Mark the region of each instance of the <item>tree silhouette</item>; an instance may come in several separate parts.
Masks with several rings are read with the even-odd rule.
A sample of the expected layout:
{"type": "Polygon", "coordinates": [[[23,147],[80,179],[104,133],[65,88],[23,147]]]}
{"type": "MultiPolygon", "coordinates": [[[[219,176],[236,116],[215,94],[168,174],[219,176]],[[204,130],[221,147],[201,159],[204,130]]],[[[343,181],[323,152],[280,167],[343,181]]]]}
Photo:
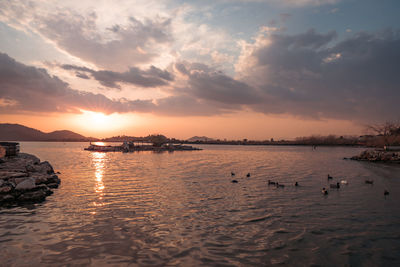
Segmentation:
{"type": "Polygon", "coordinates": [[[152,134],[154,135],[149,135],[146,139],[153,144],[153,146],[157,147],[161,147],[164,144],[168,142],[168,138],[166,136],[159,134],[152,134]]]}

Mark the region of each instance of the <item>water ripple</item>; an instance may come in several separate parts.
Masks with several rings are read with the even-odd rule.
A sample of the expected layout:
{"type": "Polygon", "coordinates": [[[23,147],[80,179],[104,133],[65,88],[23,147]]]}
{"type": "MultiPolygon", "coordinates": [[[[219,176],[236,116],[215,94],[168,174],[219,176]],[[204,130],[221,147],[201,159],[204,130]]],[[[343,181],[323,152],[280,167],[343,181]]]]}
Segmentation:
{"type": "Polygon", "coordinates": [[[69,265],[162,266],[168,265],[191,266],[245,266],[268,265],[315,266],[400,266],[400,234],[398,227],[400,223],[400,178],[400,167],[364,164],[341,159],[359,153],[357,148],[319,148],[315,151],[305,147],[208,146],[198,153],[121,153],[95,154],[83,150],[84,143],[22,143],[22,149],[52,163],[56,170],[61,172],[62,186],[43,203],[20,208],[0,210],[0,248],[2,252],[2,264],[9,266],[69,265]],[[350,184],[323,197],[320,191],[322,187],[330,187],[326,178],[327,172],[337,179],[345,178],[350,184]],[[269,179],[284,184],[285,189],[266,185],[269,179]],[[231,170],[235,172],[239,184],[232,184],[231,170]],[[365,186],[364,179],[374,179],[374,186],[365,186]],[[391,192],[388,198],[383,197],[383,188],[389,188],[391,192]],[[295,180],[300,183],[300,187],[294,187],[295,180]],[[252,177],[245,177],[249,171],[252,177]]]}

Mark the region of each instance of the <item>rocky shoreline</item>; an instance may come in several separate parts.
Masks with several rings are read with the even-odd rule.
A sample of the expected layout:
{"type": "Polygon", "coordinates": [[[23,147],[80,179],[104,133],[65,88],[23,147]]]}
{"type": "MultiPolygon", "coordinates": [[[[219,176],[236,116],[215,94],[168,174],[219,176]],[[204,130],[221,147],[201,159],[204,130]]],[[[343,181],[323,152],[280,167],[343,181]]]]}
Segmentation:
{"type": "Polygon", "coordinates": [[[350,158],[352,160],[363,161],[376,162],[395,163],[399,163],[400,165],[400,152],[388,151],[386,151],[382,149],[376,149],[374,150],[366,150],[362,152],[358,155],[350,158]]]}
{"type": "Polygon", "coordinates": [[[40,163],[40,159],[33,155],[24,153],[19,153],[17,156],[0,159],[0,207],[8,207],[22,205],[29,203],[36,203],[44,201],[47,197],[53,193],[52,189],[57,188],[61,182],[50,163],[46,161],[40,163]]]}

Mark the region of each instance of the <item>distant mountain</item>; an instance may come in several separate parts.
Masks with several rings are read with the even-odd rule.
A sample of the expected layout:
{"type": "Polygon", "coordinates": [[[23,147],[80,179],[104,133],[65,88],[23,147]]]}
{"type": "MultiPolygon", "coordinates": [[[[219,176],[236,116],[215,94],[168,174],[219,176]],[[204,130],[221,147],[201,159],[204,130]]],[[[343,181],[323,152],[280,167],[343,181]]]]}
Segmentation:
{"type": "Polygon", "coordinates": [[[194,136],[188,139],[186,140],[190,142],[203,141],[203,142],[206,141],[213,141],[214,139],[206,137],[207,136],[194,136]]]}
{"type": "Polygon", "coordinates": [[[58,140],[62,139],[71,140],[76,140],[87,139],[88,137],[83,136],[74,132],[67,130],[57,130],[59,131],[54,131],[47,134],[46,133],[46,137],[50,140],[58,140]]]}
{"type": "Polygon", "coordinates": [[[7,141],[86,141],[93,140],[96,138],[86,137],[68,130],[55,131],[49,133],[45,133],[36,129],[30,128],[22,125],[16,124],[12,124],[4,123],[0,125],[0,140],[7,141]]]}

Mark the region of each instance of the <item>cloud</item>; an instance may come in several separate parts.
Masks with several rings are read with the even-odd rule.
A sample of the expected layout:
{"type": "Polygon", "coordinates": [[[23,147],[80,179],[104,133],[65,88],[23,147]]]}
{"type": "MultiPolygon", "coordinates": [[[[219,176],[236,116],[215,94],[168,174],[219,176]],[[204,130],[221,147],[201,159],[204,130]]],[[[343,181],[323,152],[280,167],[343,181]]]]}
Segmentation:
{"type": "Polygon", "coordinates": [[[73,55],[102,67],[121,69],[119,66],[126,66],[134,64],[147,63],[158,55],[156,48],[158,44],[165,43],[169,41],[168,29],[170,20],[149,21],[142,22],[131,16],[126,25],[114,25],[109,34],[99,34],[96,23],[97,16],[94,12],[88,16],[81,16],[72,12],[63,11],[63,12],[45,17],[40,20],[36,21],[36,27],[40,33],[56,43],[61,48],[73,55]]]}
{"type": "Polygon", "coordinates": [[[144,18],[139,19],[133,16],[124,16],[118,20],[117,24],[112,24],[104,14],[101,18],[95,11],[75,10],[71,8],[61,8],[39,2],[6,1],[0,3],[0,19],[17,28],[35,32],[60,49],[75,57],[103,68],[115,70],[124,70],[129,66],[149,63],[160,55],[172,41],[170,19],[162,17],[144,18]]]}
{"type": "Polygon", "coordinates": [[[153,112],[154,106],[151,100],[130,100],[124,99],[112,100],[101,94],[95,94],[71,89],[68,84],[64,82],[55,76],[50,76],[45,69],[27,66],[14,60],[4,53],[0,53],[0,100],[1,98],[0,112],[9,114],[30,112],[45,113],[57,112],[62,113],[79,113],[81,109],[107,113],[120,112],[153,112]]]}
{"type": "Polygon", "coordinates": [[[172,74],[166,70],[162,70],[156,67],[152,66],[147,70],[142,70],[136,67],[130,67],[128,71],[124,72],[117,72],[105,70],[96,71],[86,67],[82,67],[68,64],[65,64],[60,67],[66,70],[73,70],[77,71],[75,76],[85,79],[89,79],[90,77],[86,75],[89,74],[96,80],[106,87],[120,89],[120,83],[130,84],[143,87],[155,87],[162,86],[166,85],[174,79],[172,74]]]}
{"type": "MultiPolygon", "coordinates": [[[[136,112],[175,116],[213,115],[230,112],[238,108],[226,103],[222,103],[216,104],[210,101],[208,97],[200,98],[191,90],[202,89],[195,86],[187,88],[177,88],[173,91],[174,95],[157,100],[147,99],[142,99],[132,100],[124,98],[116,99],[111,99],[102,94],[96,94],[77,90],[70,88],[69,84],[64,82],[56,76],[51,76],[45,69],[25,65],[16,61],[4,53],[0,53],[0,114],[31,113],[79,113],[83,110],[102,112],[106,114],[136,112]]],[[[92,70],[88,68],[69,65],[65,65],[64,68],[92,74],[92,70]]],[[[148,72],[161,76],[170,77],[158,69],[150,68],[148,72]]],[[[111,82],[116,82],[115,79],[111,79],[111,82]]],[[[228,90],[228,88],[222,88],[222,90],[228,90]]],[[[228,84],[232,84],[231,80],[228,84]]]]}
{"type": "Polygon", "coordinates": [[[269,114],[283,113],[312,118],[334,118],[354,120],[383,120],[398,119],[400,107],[395,99],[400,99],[400,77],[395,71],[400,68],[400,32],[389,30],[374,34],[362,32],[340,42],[334,42],[337,34],[333,31],[323,34],[310,30],[302,34],[290,35],[275,33],[260,35],[254,44],[246,44],[237,66],[242,81],[261,90],[264,101],[260,104],[250,105],[254,110],[269,114]]]}
{"type": "Polygon", "coordinates": [[[234,79],[219,71],[215,70],[204,64],[198,63],[194,63],[190,64],[186,63],[177,63],[176,68],[183,74],[187,76],[187,86],[185,90],[185,93],[206,101],[212,102],[218,105],[231,105],[230,109],[241,109],[240,105],[250,104],[259,102],[259,96],[257,90],[243,82],[234,79]]]}

